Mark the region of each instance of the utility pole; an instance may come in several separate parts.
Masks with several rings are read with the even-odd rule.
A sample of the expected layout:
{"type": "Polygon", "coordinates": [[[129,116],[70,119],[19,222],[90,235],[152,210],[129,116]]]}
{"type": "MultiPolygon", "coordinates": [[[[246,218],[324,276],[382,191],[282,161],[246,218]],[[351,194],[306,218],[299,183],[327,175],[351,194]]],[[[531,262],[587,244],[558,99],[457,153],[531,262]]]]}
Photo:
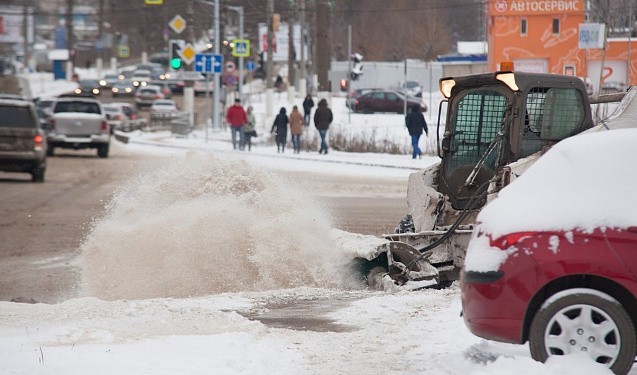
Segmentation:
{"type": "MultiPolygon", "coordinates": [[[[220,97],[220,79],[219,74],[213,74],[214,78],[213,103],[213,125],[215,129],[220,129],[219,116],[220,113],[219,109],[220,97]]],[[[214,0],[214,13],[213,17],[214,31],[214,51],[215,55],[220,55],[220,33],[219,0],[214,0]]]]}
{"type": "Polygon", "coordinates": [[[302,97],[306,97],[306,67],[305,44],[306,36],[305,38],[306,20],[306,0],[301,0],[301,10],[300,35],[301,39],[300,64],[300,71],[299,90],[302,97]]]}
{"type": "MultiPolygon", "coordinates": [[[[239,39],[243,40],[244,36],[244,17],[243,6],[228,6],[228,9],[238,12],[239,16],[239,39]]],[[[239,98],[243,99],[242,90],[243,92],[244,68],[244,57],[240,55],[239,60],[239,84],[238,88],[239,94],[239,98]]]]}
{"type": "Polygon", "coordinates": [[[66,20],[67,36],[67,46],[69,53],[69,59],[67,63],[67,79],[73,79],[74,54],[74,37],[73,20],[73,16],[74,0],[67,0],[67,11],[65,19],[66,20]]]}
{"type": "Polygon", "coordinates": [[[272,80],[273,74],[273,50],[272,46],[273,40],[273,26],[274,4],[274,0],[268,0],[267,7],[267,50],[266,73],[266,88],[271,89],[274,87],[272,80]]]}
{"type": "Polygon", "coordinates": [[[296,21],[296,4],[290,4],[289,9],[290,15],[288,25],[288,82],[290,86],[296,86],[295,67],[296,54],[294,48],[294,28],[296,21]]]}
{"type": "Polygon", "coordinates": [[[28,20],[29,8],[31,0],[25,0],[23,8],[23,31],[24,41],[23,45],[24,61],[24,65],[28,70],[30,61],[29,46],[29,24],[28,20]]]}
{"type": "Polygon", "coordinates": [[[330,91],[328,72],[331,59],[331,48],[328,36],[328,31],[330,28],[330,20],[327,0],[318,0],[316,16],[317,22],[316,32],[317,36],[317,50],[322,52],[318,53],[315,59],[316,63],[316,72],[318,76],[319,86],[320,91],[330,91]]]}

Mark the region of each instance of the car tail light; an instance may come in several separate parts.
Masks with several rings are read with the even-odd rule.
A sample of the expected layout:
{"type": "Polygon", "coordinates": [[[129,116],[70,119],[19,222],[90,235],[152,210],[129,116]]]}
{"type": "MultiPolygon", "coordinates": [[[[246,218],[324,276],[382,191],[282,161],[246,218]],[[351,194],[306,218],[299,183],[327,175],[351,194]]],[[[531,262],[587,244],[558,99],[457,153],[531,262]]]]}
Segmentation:
{"type": "Polygon", "coordinates": [[[110,129],[108,123],[106,121],[102,121],[101,126],[101,130],[104,134],[106,131],[106,133],[110,132],[110,129]]]}
{"type": "Polygon", "coordinates": [[[34,149],[35,151],[39,151],[43,150],[43,146],[44,138],[39,134],[38,134],[34,136],[34,149]]]}
{"type": "Polygon", "coordinates": [[[137,115],[135,114],[131,114],[130,117],[131,120],[135,120],[137,119],[137,115]]]}
{"type": "Polygon", "coordinates": [[[516,233],[511,233],[490,241],[490,245],[504,250],[518,243],[522,240],[526,238],[531,237],[537,234],[539,232],[514,232],[516,233]]]}
{"type": "Polygon", "coordinates": [[[119,114],[118,117],[119,121],[124,121],[124,116],[121,114],[119,114]]]}

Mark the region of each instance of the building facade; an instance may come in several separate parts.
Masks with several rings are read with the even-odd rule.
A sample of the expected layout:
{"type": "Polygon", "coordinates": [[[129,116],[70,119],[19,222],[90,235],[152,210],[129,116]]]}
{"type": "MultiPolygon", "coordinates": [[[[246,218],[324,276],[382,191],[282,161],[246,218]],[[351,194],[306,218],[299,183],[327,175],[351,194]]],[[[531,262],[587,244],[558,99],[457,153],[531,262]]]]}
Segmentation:
{"type": "Polygon", "coordinates": [[[637,42],[626,38],[608,39],[605,49],[579,49],[579,26],[586,22],[586,0],[488,0],[486,3],[488,52],[488,64],[491,70],[497,70],[502,62],[509,61],[514,62],[515,70],[531,72],[574,75],[584,79],[596,88],[601,77],[603,85],[628,85],[637,83],[637,42]]]}

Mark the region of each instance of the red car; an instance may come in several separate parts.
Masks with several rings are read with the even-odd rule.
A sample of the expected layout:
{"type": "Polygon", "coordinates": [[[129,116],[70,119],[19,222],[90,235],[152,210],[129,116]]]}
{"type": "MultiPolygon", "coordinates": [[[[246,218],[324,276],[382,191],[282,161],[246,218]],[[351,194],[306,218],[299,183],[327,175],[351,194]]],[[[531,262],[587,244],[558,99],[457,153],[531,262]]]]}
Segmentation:
{"type": "Polygon", "coordinates": [[[409,98],[397,92],[391,91],[382,91],[378,90],[364,94],[355,99],[352,105],[353,110],[358,113],[390,112],[399,113],[403,113],[406,101],[406,108],[409,113],[414,105],[420,105],[422,113],[426,111],[426,107],[419,98],[409,98]]]}
{"type": "Polygon", "coordinates": [[[585,352],[596,362],[604,364],[617,374],[627,374],[632,367],[637,353],[637,192],[637,166],[627,160],[637,159],[637,129],[624,129],[578,135],[557,144],[483,209],[478,216],[478,224],[469,245],[461,278],[463,318],[471,332],[486,339],[520,344],[529,341],[532,358],[544,362],[549,356],[585,352]]]}

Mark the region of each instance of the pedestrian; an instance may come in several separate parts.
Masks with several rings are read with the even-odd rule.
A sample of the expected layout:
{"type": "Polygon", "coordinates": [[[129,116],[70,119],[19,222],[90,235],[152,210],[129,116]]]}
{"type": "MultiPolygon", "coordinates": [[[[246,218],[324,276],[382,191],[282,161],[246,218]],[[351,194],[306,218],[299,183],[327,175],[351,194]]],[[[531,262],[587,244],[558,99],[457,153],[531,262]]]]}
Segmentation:
{"type": "Polygon", "coordinates": [[[303,123],[304,119],[299,110],[298,106],[294,105],[291,113],[289,117],[290,129],[291,136],[294,153],[299,154],[301,147],[301,135],[303,132],[303,123]]]}
{"type": "Polygon", "coordinates": [[[247,123],[244,127],[245,144],[247,145],[248,151],[252,151],[251,150],[252,137],[256,137],[256,132],[255,127],[256,123],[256,119],[253,113],[253,106],[248,106],[246,113],[247,119],[247,123]]]}
{"type": "Polygon", "coordinates": [[[232,135],[232,139],[233,149],[237,150],[237,134],[239,138],[238,145],[240,150],[244,150],[245,144],[244,125],[248,123],[247,117],[246,113],[240,103],[240,99],[236,98],[233,105],[228,108],[226,116],[226,120],[228,124],[230,124],[232,135]]]}
{"type": "Polygon", "coordinates": [[[314,102],[312,98],[311,94],[307,94],[307,95],[302,104],[304,111],[304,120],[305,126],[309,126],[310,125],[311,115],[311,111],[314,106],[314,102]]]}
{"type": "Polygon", "coordinates": [[[317,109],[314,115],[314,122],[315,126],[319,132],[321,139],[321,145],[319,153],[322,154],[328,154],[328,147],[326,141],[327,132],[331,123],[333,120],[333,115],[331,109],[328,107],[326,99],[321,99],[318,104],[317,109]]]}
{"type": "Polygon", "coordinates": [[[279,113],[276,117],[271,129],[271,133],[275,133],[275,138],[277,146],[277,153],[283,153],[287,142],[287,136],[288,126],[289,120],[286,114],[286,108],[282,107],[279,113]]]}
{"type": "Polygon", "coordinates": [[[424,116],[421,111],[419,104],[415,104],[405,118],[406,126],[411,137],[412,145],[412,158],[415,159],[422,156],[422,152],[419,147],[419,140],[423,132],[423,130],[428,137],[428,128],[424,116]]]}

